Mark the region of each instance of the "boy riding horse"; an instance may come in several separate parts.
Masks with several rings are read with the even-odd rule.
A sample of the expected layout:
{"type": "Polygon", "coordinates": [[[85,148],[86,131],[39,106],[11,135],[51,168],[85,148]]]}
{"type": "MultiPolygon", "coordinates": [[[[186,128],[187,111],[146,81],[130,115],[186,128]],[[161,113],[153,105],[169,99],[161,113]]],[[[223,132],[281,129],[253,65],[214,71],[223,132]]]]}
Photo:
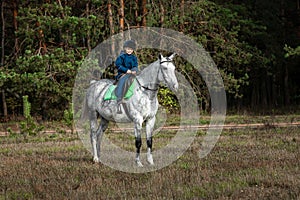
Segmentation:
{"type": "Polygon", "coordinates": [[[134,50],[136,49],[136,45],[134,41],[133,40],[129,40],[124,43],[123,47],[124,51],[123,49],[120,54],[117,58],[115,64],[118,71],[118,73],[116,77],[116,81],[118,81],[118,85],[116,89],[115,93],[117,97],[118,109],[118,113],[122,112],[121,111],[120,105],[122,102],[124,94],[124,87],[125,83],[128,79],[130,76],[135,75],[138,70],[138,63],[137,58],[134,54],[134,50]]]}

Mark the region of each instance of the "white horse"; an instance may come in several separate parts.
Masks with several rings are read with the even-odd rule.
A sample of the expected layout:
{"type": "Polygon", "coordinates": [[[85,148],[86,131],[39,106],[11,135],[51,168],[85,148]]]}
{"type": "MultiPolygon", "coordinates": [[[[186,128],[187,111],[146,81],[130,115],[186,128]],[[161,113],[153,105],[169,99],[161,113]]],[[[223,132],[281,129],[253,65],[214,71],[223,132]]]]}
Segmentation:
{"type": "Polygon", "coordinates": [[[108,125],[109,121],[112,121],[120,123],[126,123],[133,122],[134,124],[135,141],[136,149],[136,162],[139,167],[143,167],[140,157],[140,149],[142,144],[141,135],[142,124],[145,122],[146,126],[147,154],[147,160],[150,165],[154,165],[152,154],[152,134],[158,108],[157,92],[161,82],[174,92],[178,89],[178,82],[175,73],[175,66],[173,62],[174,53],[168,57],[159,56],[158,60],[152,63],[140,72],[138,74],[135,79],[136,84],[134,86],[132,97],[125,99],[122,105],[122,113],[117,113],[118,106],[116,100],[104,100],[104,96],[108,88],[113,84],[111,80],[105,79],[92,83],[88,89],[86,95],[84,110],[83,115],[84,113],[88,114],[91,129],[90,138],[92,146],[93,160],[95,162],[100,162],[100,148],[101,138],[108,125]],[[99,116],[101,119],[100,124],[96,123],[99,116]]]}

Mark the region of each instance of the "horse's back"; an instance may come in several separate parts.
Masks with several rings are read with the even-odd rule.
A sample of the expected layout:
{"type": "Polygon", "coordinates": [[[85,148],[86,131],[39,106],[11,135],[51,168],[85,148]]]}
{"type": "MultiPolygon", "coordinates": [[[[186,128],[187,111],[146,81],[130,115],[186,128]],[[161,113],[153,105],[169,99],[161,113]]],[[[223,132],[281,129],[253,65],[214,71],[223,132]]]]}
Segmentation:
{"type": "Polygon", "coordinates": [[[102,79],[98,81],[91,81],[90,85],[87,91],[86,99],[89,107],[94,107],[96,103],[95,101],[99,101],[99,100],[103,99],[103,97],[107,88],[111,85],[112,85],[114,80],[110,79],[102,79]]]}

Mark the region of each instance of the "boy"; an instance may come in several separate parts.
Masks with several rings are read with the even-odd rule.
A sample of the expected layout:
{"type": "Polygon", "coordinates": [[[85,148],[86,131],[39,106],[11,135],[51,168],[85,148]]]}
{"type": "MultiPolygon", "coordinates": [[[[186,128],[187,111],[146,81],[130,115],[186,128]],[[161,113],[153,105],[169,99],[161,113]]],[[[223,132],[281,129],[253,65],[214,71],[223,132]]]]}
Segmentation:
{"type": "MultiPolygon", "coordinates": [[[[126,40],[123,46],[123,50],[124,49],[117,58],[115,64],[118,71],[118,73],[116,77],[116,81],[118,81],[118,85],[115,92],[115,93],[117,97],[118,106],[122,101],[123,95],[124,95],[123,91],[124,85],[126,81],[131,75],[135,75],[138,70],[138,64],[137,57],[133,54],[135,49],[136,49],[136,45],[134,41],[132,40],[126,40]]],[[[120,107],[119,105],[118,114],[120,111],[120,107]]]]}

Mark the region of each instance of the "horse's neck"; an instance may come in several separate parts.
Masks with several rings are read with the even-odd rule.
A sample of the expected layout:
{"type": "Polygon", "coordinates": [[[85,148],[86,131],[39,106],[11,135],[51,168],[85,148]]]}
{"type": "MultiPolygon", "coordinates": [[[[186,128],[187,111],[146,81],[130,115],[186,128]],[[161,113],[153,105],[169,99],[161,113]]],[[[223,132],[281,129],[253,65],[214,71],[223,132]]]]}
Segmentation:
{"type": "Polygon", "coordinates": [[[137,77],[142,86],[151,87],[152,85],[152,87],[159,84],[158,81],[158,68],[159,66],[157,62],[159,61],[157,61],[151,64],[143,70],[141,72],[137,77]]]}

